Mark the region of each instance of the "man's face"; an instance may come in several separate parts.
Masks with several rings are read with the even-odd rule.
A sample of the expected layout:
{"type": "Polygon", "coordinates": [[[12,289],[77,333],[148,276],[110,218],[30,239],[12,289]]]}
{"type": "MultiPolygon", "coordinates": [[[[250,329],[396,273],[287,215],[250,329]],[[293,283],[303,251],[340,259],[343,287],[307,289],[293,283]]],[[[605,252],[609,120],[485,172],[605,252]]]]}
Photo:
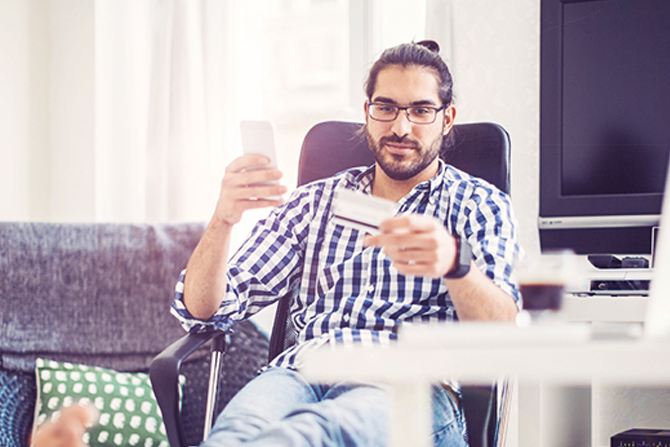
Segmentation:
{"type": "MultiPolygon", "coordinates": [[[[401,110],[395,120],[390,122],[382,122],[371,119],[368,114],[368,104],[366,101],[366,134],[371,151],[378,165],[387,176],[395,180],[408,180],[428,171],[431,177],[437,168],[437,161],[443,138],[452,128],[456,109],[451,105],[444,110],[437,113],[436,121],[431,124],[416,124],[409,121],[405,112],[401,110]]],[[[413,66],[405,67],[399,66],[390,66],[379,72],[371,102],[376,104],[380,103],[402,107],[413,106],[425,106],[438,108],[443,106],[438,94],[438,83],[436,75],[428,68],[413,66]]]]}

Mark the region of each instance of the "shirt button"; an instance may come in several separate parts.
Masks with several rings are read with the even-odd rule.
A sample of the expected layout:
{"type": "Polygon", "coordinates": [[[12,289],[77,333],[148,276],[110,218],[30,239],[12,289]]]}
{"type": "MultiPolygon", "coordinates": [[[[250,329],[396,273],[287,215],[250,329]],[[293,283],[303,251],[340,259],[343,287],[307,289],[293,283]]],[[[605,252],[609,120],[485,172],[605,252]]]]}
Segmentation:
{"type": "Polygon", "coordinates": [[[345,314],[342,319],[345,323],[349,321],[349,317],[350,318],[348,314],[345,314]]]}
{"type": "Polygon", "coordinates": [[[375,288],[374,284],[370,284],[367,288],[368,293],[370,293],[374,292],[375,288]]]}

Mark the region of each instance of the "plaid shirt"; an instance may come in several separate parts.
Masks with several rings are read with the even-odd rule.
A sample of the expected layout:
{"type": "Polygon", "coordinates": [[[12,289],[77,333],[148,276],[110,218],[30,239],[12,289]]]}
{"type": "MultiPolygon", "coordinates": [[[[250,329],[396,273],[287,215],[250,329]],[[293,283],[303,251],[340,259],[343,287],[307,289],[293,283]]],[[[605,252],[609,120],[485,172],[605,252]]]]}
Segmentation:
{"type": "MultiPolygon", "coordinates": [[[[269,216],[257,224],[249,237],[229,261],[227,291],[219,310],[206,322],[191,316],[183,304],[183,271],[177,286],[172,311],[187,331],[229,330],[233,321],[247,318],[286,295],[297,291],[290,307],[291,317],[298,332],[298,343],[275,358],[269,366],[300,367],[300,354],[323,345],[387,344],[394,339],[398,324],[458,320],[444,280],[401,275],[378,247],[363,248],[364,233],[332,222],[333,197],[338,189],[351,189],[370,194],[375,166],[347,170],[332,177],[297,188],[285,205],[273,209],[269,216]]],[[[512,266],[519,253],[514,216],[507,196],[488,183],[441,162],[438,173],[433,179],[418,185],[395,206],[397,214],[413,213],[430,214],[442,221],[451,234],[458,234],[470,243],[477,266],[519,304],[518,288],[511,278],[512,266]]]]}

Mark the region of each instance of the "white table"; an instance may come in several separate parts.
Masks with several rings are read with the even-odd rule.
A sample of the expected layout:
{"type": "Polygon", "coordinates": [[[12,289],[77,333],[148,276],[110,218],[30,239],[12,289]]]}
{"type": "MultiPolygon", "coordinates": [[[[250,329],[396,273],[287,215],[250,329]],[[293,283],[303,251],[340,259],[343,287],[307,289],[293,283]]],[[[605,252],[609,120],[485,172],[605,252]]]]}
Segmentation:
{"type": "MultiPolygon", "coordinates": [[[[349,379],[376,382],[390,385],[394,391],[394,409],[391,422],[392,431],[389,446],[430,446],[430,404],[429,385],[439,379],[453,377],[465,382],[493,381],[502,376],[515,377],[521,382],[527,380],[539,380],[568,385],[590,385],[593,381],[610,384],[670,385],[670,341],[626,340],[590,341],[590,325],[570,324],[520,329],[512,325],[489,323],[460,323],[428,327],[414,326],[405,328],[401,334],[402,343],[385,349],[359,347],[334,351],[329,348],[315,352],[305,360],[303,372],[310,381],[327,382],[349,379]]],[[[567,430],[571,421],[565,421],[567,430]]]]}

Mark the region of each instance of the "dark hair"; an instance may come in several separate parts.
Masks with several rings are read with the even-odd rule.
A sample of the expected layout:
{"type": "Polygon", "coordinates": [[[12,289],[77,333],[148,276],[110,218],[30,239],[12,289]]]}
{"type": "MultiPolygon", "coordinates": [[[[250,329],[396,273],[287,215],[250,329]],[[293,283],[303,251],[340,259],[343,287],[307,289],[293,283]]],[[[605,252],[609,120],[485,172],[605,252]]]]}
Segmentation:
{"type": "Polygon", "coordinates": [[[380,71],[388,67],[393,65],[405,67],[412,66],[426,67],[432,70],[437,77],[439,90],[438,95],[444,106],[452,103],[453,99],[453,82],[451,74],[446,64],[439,54],[440,47],[437,42],[430,40],[422,40],[424,41],[402,44],[385,50],[371,68],[365,86],[365,90],[367,97],[371,100],[376,87],[377,78],[380,71]]]}

